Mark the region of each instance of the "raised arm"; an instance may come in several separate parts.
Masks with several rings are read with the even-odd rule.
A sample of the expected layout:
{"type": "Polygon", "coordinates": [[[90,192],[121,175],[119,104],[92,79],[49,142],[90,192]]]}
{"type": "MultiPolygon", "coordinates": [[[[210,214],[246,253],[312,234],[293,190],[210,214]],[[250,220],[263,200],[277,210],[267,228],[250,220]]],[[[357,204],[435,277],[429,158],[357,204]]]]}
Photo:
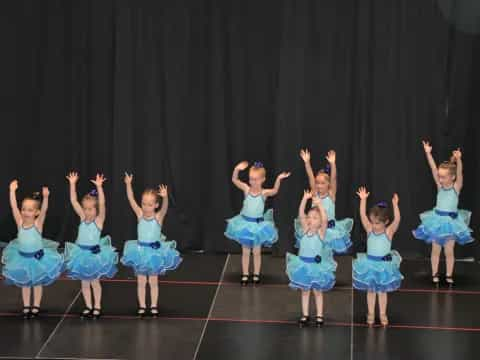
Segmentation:
{"type": "Polygon", "coordinates": [[[399,205],[399,199],[398,194],[394,193],[392,200],[393,214],[394,217],[392,222],[391,223],[387,228],[387,234],[390,240],[391,239],[392,239],[394,234],[395,234],[399,227],[400,221],[401,219],[399,205]]]}
{"type": "Polygon", "coordinates": [[[235,167],[232,174],[232,181],[234,185],[245,193],[249,193],[249,185],[239,179],[238,174],[239,176],[239,172],[244,170],[248,167],[248,163],[247,161],[243,161],[238,164],[235,167]]]}
{"type": "Polygon", "coordinates": [[[49,191],[48,187],[43,187],[42,190],[42,202],[40,210],[40,213],[36,220],[36,225],[40,232],[42,231],[48,209],[49,201],[49,191]]]}
{"type": "Polygon", "coordinates": [[[459,194],[461,190],[463,187],[463,167],[462,154],[460,149],[456,149],[458,150],[453,151],[453,159],[455,160],[456,164],[456,179],[454,185],[455,191],[459,194]]]}
{"type": "Polygon", "coordinates": [[[163,224],[163,222],[168,210],[168,203],[169,205],[168,196],[168,191],[167,186],[162,184],[163,185],[159,185],[159,194],[162,199],[162,204],[160,210],[157,212],[156,217],[158,223],[163,224]]]}
{"type": "Polygon", "coordinates": [[[305,210],[307,201],[312,198],[312,192],[308,190],[305,190],[301,201],[299,206],[298,213],[298,218],[300,222],[303,232],[307,232],[307,226],[305,210]]]}
{"type": "Polygon", "coordinates": [[[273,188],[264,190],[263,193],[264,196],[267,197],[275,196],[278,192],[280,188],[281,182],[284,179],[289,177],[290,176],[290,172],[281,172],[277,177],[273,188]]]}
{"type": "Polygon", "coordinates": [[[362,224],[366,232],[369,233],[372,231],[372,226],[368,218],[367,211],[367,199],[370,194],[365,187],[360,187],[357,193],[360,199],[360,215],[362,224]]]}
{"type": "Polygon", "coordinates": [[[323,239],[325,235],[328,225],[328,216],[320,198],[316,197],[313,198],[313,203],[319,210],[321,214],[321,226],[318,232],[319,235],[321,239],[323,239]]]}
{"type": "Polygon", "coordinates": [[[22,224],[22,217],[19,209],[18,206],[16,195],[16,191],[18,188],[18,180],[13,180],[10,184],[9,190],[10,198],[10,204],[13,216],[16,223],[17,227],[20,227],[22,224]]]}
{"type": "Polygon", "coordinates": [[[337,189],[337,176],[336,157],[336,153],[334,150],[330,150],[327,155],[326,158],[329,163],[330,167],[330,197],[335,201],[337,189]]]}
{"type": "Polygon", "coordinates": [[[96,187],[96,188],[98,195],[98,214],[96,219],[95,220],[97,224],[100,228],[103,228],[103,226],[106,216],[106,201],[103,187],[103,183],[107,180],[106,179],[103,174],[97,174],[95,179],[91,180],[90,180],[96,187]]]}
{"type": "Polygon", "coordinates": [[[311,164],[311,157],[310,153],[308,149],[302,149],[300,153],[300,155],[303,161],[304,161],[305,169],[307,175],[310,188],[312,192],[315,192],[316,185],[315,184],[315,178],[313,170],[311,164]]]}
{"type": "Polygon", "coordinates": [[[439,182],[438,173],[438,169],[434,159],[431,153],[432,151],[432,147],[429,142],[425,141],[422,141],[426,157],[429,165],[431,169],[432,175],[437,187],[441,186],[439,182]]]}
{"type": "Polygon", "coordinates": [[[76,185],[77,183],[79,178],[78,173],[74,172],[70,172],[66,177],[66,178],[69,182],[70,190],[70,201],[73,208],[76,213],[80,218],[83,221],[85,218],[84,212],[78,200],[77,193],[76,185]]]}
{"type": "Polygon", "coordinates": [[[127,198],[128,198],[131,207],[137,216],[139,218],[143,216],[143,212],[141,208],[137,203],[135,199],[132,186],[133,176],[133,175],[125,173],[124,181],[126,185],[127,198]]]}

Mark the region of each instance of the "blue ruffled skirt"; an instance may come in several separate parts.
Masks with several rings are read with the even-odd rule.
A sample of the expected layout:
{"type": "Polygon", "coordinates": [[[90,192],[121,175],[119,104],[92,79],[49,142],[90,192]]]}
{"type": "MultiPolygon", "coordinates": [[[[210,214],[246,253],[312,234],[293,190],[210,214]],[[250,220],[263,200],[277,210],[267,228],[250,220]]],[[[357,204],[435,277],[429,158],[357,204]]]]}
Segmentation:
{"type": "Polygon", "coordinates": [[[148,276],[163,275],[168,271],[176,270],[182,261],[180,254],[176,249],[176,241],[165,241],[163,238],[162,241],[156,242],[157,246],[153,245],[149,246],[140,245],[138,240],[130,240],[125,243],[124,248],[123,255],[120,260],[123,265],[130,267],[132,267],[136,275],[144,275],[148,276]]]}
{"type": "Polygon", "coordinates": [[[444,215],[438,215],[433,209],[420,214],[421,224],[418,228],[413,231],[414,237],[429,244],[433,242],[443,246],[448,241],[453,239],[458,244],[462,245],[475,241],[471,235],[473,231],[469,227],[471,215],[471,212],[466,210],[458,210],[458,216],[454,218],[444,215]]]}
{"type": "Polygon", "coordinates": [[[64,262],[63,255],[58,252],[58,243],[47,239],[42,239],[43,249],[29,256],[21,255],[20,252],[19,241],[16,239],[11,241],[3,251],[2,258],[3,267],[2,272],[6,283],[10,285],[15,285],[19,287],[25,287],[44,286],[52,284],[62,273],[64,266],[64,262]]]}
{"type": "MultiPolygon", "coordinates": [[[[340,220],[336,220],[328,227],[326,231],[324,240],[325,244],[331,248],[335,253],[339,254],[343,254],[348,252],[348,250],[352,245],[350,234],[352,230],[353,226],[353,219],[349,218],[347,218],[340,220]]],[[[294,222],[295,234],[296,239],[301,238],[302,230],[300,222],[297,217],[294,222]]],[[[295,245],[298,249],[298,239],[295,245]]]]}
{"type": "Polygon", "coordinates": [[[117,272],[118,254],[115,249],[111,244],[111,240],[109,236],[107,236],[100,239],[100,244],[98,245],[89,247],[69,242],[65,242],[65,256],[67,276],[73,279],[91,281],[104,277],[113,278],[117,272]]]}
{"type": "Polygon", "coordinates": [[[353,279],[353,287],[358,290],[374,292],[391,292],[396,290],[400,287],[403,276],[399,270],[400,264],[402,260],[398,252],[393,249],[390,254],[392,259],[389,261],[369,259],[365,253],[359,253],[353,263],[352,275],[353,279]]]}
{"type": "Polygon", "coordinates": [[[286,257],[286,273],[290,280],[289,286],[294,289],[306,291],[310,290],[325,291],[331,290],[335,284],[335,273],[337,266],[330,250],[322,252],[320,262],[310,261],[307,262],[298,256],[287,252],[286,257]]]}
{"type": "Polygon", "coordinates": [[[259,222],[249,221],[245,219],[241,214],[227,220],[228,224],[225,233],[224,233],[226,237],[237,242],[241,245],[251,248],[259,246],[271,247],[274,243],[278,241],[278,231],[273,220],[273,212],[271,208],[264,215],[264,221],[259,222]]]}

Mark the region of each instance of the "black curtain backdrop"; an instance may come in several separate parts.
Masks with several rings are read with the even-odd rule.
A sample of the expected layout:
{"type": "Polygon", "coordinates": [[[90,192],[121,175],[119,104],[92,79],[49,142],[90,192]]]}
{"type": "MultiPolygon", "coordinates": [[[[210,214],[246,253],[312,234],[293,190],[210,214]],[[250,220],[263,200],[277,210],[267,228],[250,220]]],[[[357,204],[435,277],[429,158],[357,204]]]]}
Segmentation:
{"type": "MultiPolygon", "coordinates": [[[[230,182],[232,168],[239,160],[262,161],[267,166],[269,187],[279,171],[292,170],[291,178],[283,182],[280,194],[268,203],[273,206],[281,237],[272,253],[282,256],[293,244],[292,227],[300,197],[307,183],[299,151],[304,146],[312,150],[314,169],[325,165],[324,155],[331,147],[337,151],[339,176],[337,218],[355,217],[353,236],[356,251],[365,249],[365,238],[359,220],[356,187],[366,184],[372,193],[370,201],[390,200],[393,192],[399,192],[403,223],[393,245],[404,254],[424,256],[428,248],[412,238],[410,231],[418,225],[418,213],[434,206],[436,192],[421,146],[422,137],[431,140],[437,162],[448,158],[451,150],[459,146],[464,150],[465,184],[460,206],[473,211],[472,227],[479,236],[480,194],[475,189],[480,179],[479,154],[480,76],[479,8],[474,1],[396,0],[81,0],[35,1],[11,0],[0,3],[0,79],[1,107],[0,238],[7,240],[16,233],[8,202],[8,183],[13,178],[20,179],[20,197],[47,184],[51,187],[51,203],[44,236],[61,241],[74,239],[78,220],[69,205],[66,173],[73,168],[81,173],[80,192],[85,193],[91,188],[87,180],[100,170],[107,175],[108,218],[105,231],[111,234],[117,247],[136,236],[136,219],[127,202],[123,180],[124,171],[133,172],[137,198],[145,187],[165,182],[171,189],[171,205],[164,228],[168,238],[177,240],[180,250],[238,251],[240,247],[223,237],[225,219],[240,211],[242,195],[230,182]],[[466,13],[469,17],[467,27],[462,22],[466,13]]],[[[461,256],[475,255],[478,246],[472,244],[458,251],[461,256]]]]}

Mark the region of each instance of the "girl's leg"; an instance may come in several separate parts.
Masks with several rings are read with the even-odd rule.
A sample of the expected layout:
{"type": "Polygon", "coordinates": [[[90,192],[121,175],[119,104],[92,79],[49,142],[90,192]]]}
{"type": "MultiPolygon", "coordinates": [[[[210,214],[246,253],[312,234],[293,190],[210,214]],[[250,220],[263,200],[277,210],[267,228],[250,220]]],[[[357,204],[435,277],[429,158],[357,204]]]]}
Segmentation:
{"type": "Polygon", "coordinates": [[[376,293],[371,291],[367,291],[367,303],[368,311],[367,320],[367,324],[372,325],[374,324],[375,320],[375,311],[376,297],[376,293]]]}
{"type": "Polygon", "coordinates": [[[251,249],[245,246],[242,246],[242,275],[248,275],[249,273],[249,269],[250,257],[251,249]]]}
{"type": "Polygon", "coordinates": [[[299,322],[300,326],[307,325],[309,316],[309,310],[310,294],[310,290],[302,290],[301,293],[302,312],[302,316],[300,317],[299,322]]]}
{"type": "Polygon", "coordinates": [[[22,287],[22,293],[23,307],[26,308],[30,308],[31,306],[31,288],[29,287],[22,287]]]}
{"type": "Polygon", "coordinates": [[[383,326],[387,326],[388,325],[387,308],[387,293],[383,292],[384,293],[378,293],[379,307],[380,317],[380,321],[383,326]]]}
{"type": "Polygon", "coordinates": [[[257,246],[253,248],[253,256],[254,268],[253,277],[254,275],[253,282],[257,284],[260,280],[261,262],[261,246],[257,246]]]}
{"type": "Polygon", "coordinates": [[[455,245],[455,241],[454,240],[450,240],[445,243],[444,249],[446,260],[446,279],[449,284],[453,284],[453,277],[452,279],[454,268],[455,262],[454,249],[455,245]]]}
{"type": "Polygon", "coordinates": [[[147,279],[145,275],[138,275],[137,278],[137,295],[139,308],[138,310],[138,314],[141,315],[145,314],[146,302],[146,285],[147,279]]]}
{"type": "Polygon", "coordinates": [[[438,273],[439,261],[441,250],[441,246],[433,241],[432,245],[431,256],[432,280],[434,283],[438,283],[438,273]]]}
{"type": "Polygon", "coordinates": [[[91,294],[90,281],[82,280],[81,282],[81,286],[82,294],[85,304],[86,309],[92,309],[92,303],[91,294]]]}
{"type": "Polygon", "coordinates": [[[148,283],[149,283],[151,300],[151,310],[150,310],[152,315],[157,315],[158,313],[158,308],[157,310],[158,304],[158,295],[159,291],[158,286],[158,276],[154,275],[156,276],[149,276],[148,283]]]}
{"type": "Polygon", "coordinates": [[[94,305],[94,309],[101,310],[102,290],[101,284],[99,279],[97,279],[93,281],[92,280],[91,284],[93,291],[94,305]]]}
{"type": "Polygon", "coordinates": [[[35,316],[39,314],[40,308],[43,292],[43,287],[41,286],[35,286],[33,289],[34,296],[33,299],[33,306],[31,312],[32,316],[35,316]]]}
{"type": "Polygon", "coordinates": [[[323,325],[323,293],[320,291],[318,291],[314,290],[315,299],[316,303],[316,309],[317,313],[316,320],[316,325],[319,326],[323,325]]]}

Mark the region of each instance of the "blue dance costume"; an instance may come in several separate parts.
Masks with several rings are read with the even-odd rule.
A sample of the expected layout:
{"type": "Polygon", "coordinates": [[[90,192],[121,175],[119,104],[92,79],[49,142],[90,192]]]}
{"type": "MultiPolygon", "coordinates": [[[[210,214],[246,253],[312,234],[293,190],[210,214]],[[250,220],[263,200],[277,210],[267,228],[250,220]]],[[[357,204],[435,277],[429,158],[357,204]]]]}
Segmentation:
{"type": "Polygon", "coordinates": [[[98,227],[95,221],[89,222],[82,221],[79,226],[77,239],[75,243],[65,242],[65,255],[67,274],[71,279],[91,281],[103,277],[112,278],[117,272],[118,255],[115,248],[111,246],[111,240],[109,236],[101,238],[101,231],[98,227]]]}
{"type": "Polygon", "coordinates": [[[377,234],[372,232],[368,235],[367,246],[367,253],[359,253],[353,263],[353,287],[358,290],[374,292],[391,292],[396,290],[400,287],[403,276],[399,270],[400,264],[402,260],[398,252],[391,249],[391,242],[385,233],[377,234]]]}
{"type": "Polygon", "coordinates": [[[61,275],[64,263],[62,255],[57,250],[59,243],[49,240],[43,239],[41,234],[33,224],[31,227],[26,228],[22,226],[19,228],[17,238],[11,241],[3,251],[2,262],[4,265],[2,272],[6,283],[15,285],[19,287],[29,287],[50,285],[61,275]]]}
{"type": "MultiPolygon", "coordinates": [[[[326,212],[328,220],[328,227],[325,234],[324,242],[333,249],[334,253],[346,253],[352,244],[350,237],[350,233],[353,227],[353,219],[347,218],[340,220],[335,220],[335,204],[329,195],[323,197],[319,197],[326,212]]],[[[297,217],[294,222],[296,237],[297,239],[301,238],[301,225],[297,217]]],[[[298,248],[298,243],[296,245],[298,248]]]]}
{"type": "Polygon", "coordinates": [[[230,239],[236,241],[241,245],[250,248],[261,246],[271,247],[278,239],[278,232],[273,220],[273,212],[270,208],[264,215],[265,201],[264,196],[260,194],[255,196],[249,193],[245,197],[240,214],[227,220],[228,224],[225,232],[225,236],[230,239]]]}
{"type": "Polygon", "coordinates": [[[325,291],[331,290],[335,284],[335,272],[338,264],[334,261],[332,249],[322,241],[318,233],[310,234],[303,234],[298,240],[299,248],[298,256],[290,253],[286,253],[286,273],[290,280],[289,286],[294,289],[306,291],[310,290],[325,291]]]}
{"type": "Polygon", "coordinates": [[[138,240],[130,240],[125,243],[123,255],[120,261],[126,266],[132,267],[136,275],[143,275],[147,276],[164,275],[167,271],[176,269],[182,261],[180,254],[176,249],[176,241],[166,241],[166,237],[161,232],[161,226],[155,218],[149,219],[142,217],[139,221],[137,226],[138,236],[138,240]]]}
{"type": "Polygon", "coordinates": [[[413,233],[414,237],[429,244],[433,242],[443,246],[447,241],[452,240],[461,245],[463,245],[474,241],[471,235],[472,231],[469,226],[471,215],[470,211],[458,209],[459,195],[453,187],[447,189],[443,188],[439,188],[437,196],[437,200],[436,207],[432,210],[420,214],[421,224],[413,233]]]}

